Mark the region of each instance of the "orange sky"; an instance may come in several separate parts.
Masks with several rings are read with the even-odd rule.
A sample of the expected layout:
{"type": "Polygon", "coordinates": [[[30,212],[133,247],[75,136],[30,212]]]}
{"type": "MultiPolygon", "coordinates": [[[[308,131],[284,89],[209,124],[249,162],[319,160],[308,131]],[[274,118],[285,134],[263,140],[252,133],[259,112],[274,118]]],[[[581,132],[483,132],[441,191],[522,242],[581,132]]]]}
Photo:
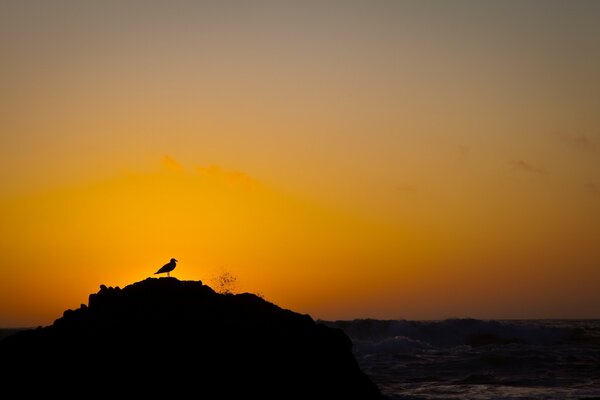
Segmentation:
{"type": "Polygon", "coordinates": [[[324,319],[377,318],[434,319],[452,317],[499,318],[600,318],[600,112],[600,25],[599,2],[509,1],[499,4],[474,1],[188,2],[131,1],[85,2],[7,1],[0,4],[0,150],[0,327],[50,325],[66,308],[76,308],[103,284],[120,287],[147,278],[172,257],[180,260],[173,276],[215,284],[217,275],[228,271],[237,277],[235,290],[254,292],[283,307],[324,319]]]}

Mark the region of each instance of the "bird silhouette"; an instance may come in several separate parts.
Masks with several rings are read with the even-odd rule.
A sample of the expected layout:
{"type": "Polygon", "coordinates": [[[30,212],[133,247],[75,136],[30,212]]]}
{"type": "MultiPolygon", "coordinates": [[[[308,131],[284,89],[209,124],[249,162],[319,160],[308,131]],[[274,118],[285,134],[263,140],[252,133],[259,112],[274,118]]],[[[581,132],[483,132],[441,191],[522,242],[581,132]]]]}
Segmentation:
{"type": "Polygon", "coordinates": [[[163,273],[167,272],[167,276],[170,276],[170,272],[174,270],[175,269],[177,260],[173,258],[171,258],[170,262],[162,266],[155,274],[163,273]]]}

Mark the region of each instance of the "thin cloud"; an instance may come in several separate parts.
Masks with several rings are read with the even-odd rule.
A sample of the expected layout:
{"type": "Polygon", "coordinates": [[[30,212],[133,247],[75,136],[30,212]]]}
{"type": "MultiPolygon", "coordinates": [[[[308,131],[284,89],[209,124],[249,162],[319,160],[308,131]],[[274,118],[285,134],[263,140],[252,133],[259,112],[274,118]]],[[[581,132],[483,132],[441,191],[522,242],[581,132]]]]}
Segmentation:
{"type": "Polygon", "coordinates": [[[418,191],[418,187],[414,184],[408,183],[402,183],[397,185],[396,184],[395,190],[400,193],[407,194],[411,193],[415,193],[418,191]]]}
{"type": "Polygon", "coordinates": [[[540,167],[533,164],[532,163],[522,159],[515,159],[510,162],[510,163],[513,167],[514,168],[520,171],[535,174],[541,175],[546,173],[544,169],[540,167]]]}
{"type": "Polygon", "coordinates": [[[600,198],[600,184],[593,182],[589,182],[585,184],[584,183],[584,188],[588,194],[592,195],[593,196],[599,196],[600,198]]]}
{"type": "Polygon", "coordinates": [[[197,171],[201,177],[220,181],[230,185],[241,186],[247,188],[251,188],[260,186],[259,181],[245,173],[240,171],[226,170],[216,165],[205,166],[207,167],[200,166],[196,168],[197,171]]]}
{"type": "Polygon", "coordinates": [[[164,169],[171,171],[177,172],[181,172],[183,169],[179,163],[174,159],[168,155],[164,155],[162,160],[162,164],[164,169]]]}
{"type": "Polygon", "coordinates": [[[457,151],[460,159],[463,160],[468,160],[470,157],[471,150],[470,147],[464,145],[461,145],[457,146],[457,151]]]}
{"type": "Polygon", "coordinates": [[[561,133],[560,136],[562,141],[573,147],[584,149],[590,148],[592,145],[592,139],[588,135],[580,133],[561,133]]]}

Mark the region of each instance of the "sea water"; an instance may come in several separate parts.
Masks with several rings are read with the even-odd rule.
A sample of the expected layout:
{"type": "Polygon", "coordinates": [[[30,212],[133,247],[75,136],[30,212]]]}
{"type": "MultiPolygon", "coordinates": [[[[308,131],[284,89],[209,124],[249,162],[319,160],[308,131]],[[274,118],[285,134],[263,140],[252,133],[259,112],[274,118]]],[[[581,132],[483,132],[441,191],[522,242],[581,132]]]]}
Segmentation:
{"type": "Polygon", "coordinates": [[[391,400],[460,399],[486,400],[497,399],[575,399],[600,400],[600,320],[495,320],[453,319],[438,321],[380,320],[363,319],[350,321],[320,322],[343,329],[353,341],[353,350],[360,366],[379,387],[386,398],[391,400]]]}

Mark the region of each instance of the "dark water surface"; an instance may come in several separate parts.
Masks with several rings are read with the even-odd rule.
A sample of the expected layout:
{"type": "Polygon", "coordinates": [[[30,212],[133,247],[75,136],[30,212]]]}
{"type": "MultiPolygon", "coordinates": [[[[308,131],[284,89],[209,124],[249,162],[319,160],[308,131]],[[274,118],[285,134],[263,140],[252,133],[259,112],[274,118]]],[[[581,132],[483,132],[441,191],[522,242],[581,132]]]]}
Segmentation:
{"type": "Polygon", "coordinates": [[[319,321],[328,325],[342,328],[353,340],[355,354],[362,368],[380,388],[388,399],[470,399],[479,400],[502,399],[600,399],[600,320],[491,320],[457,319],[433,321],[382,320],[365,319],[350,321],[319,321]]]}

